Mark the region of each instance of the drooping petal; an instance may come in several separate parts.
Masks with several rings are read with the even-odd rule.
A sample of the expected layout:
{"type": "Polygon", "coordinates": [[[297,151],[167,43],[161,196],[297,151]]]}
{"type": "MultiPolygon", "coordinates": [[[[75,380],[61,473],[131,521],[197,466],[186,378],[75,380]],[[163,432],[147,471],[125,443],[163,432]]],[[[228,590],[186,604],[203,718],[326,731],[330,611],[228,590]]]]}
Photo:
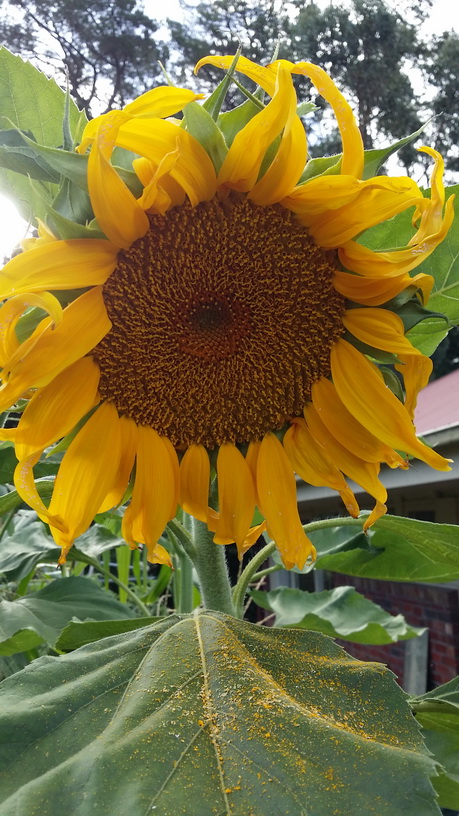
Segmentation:
{"type": "MultiPolygon", "coordinates": [[[[271,96],[274,94],[276,81],[276,71],[273,65],[265,66],[261,66],[242,56],[240,56],[237,61],[236,70],[251,79],[262,88],[271,96]]],[[[196,65],[194,71],[196,75],[203,65],[211,65],[225,70],[229,69],[234,59],[234,56],[208,56],[201,59],[196,65]]]]}
{"type": "Polygon", "coordinates": [[[343,475],[324,448],[320,446],[311,433],[304,420],[296,418],[284,437],[283,444],[295,471],[304,481],[315,486],[325,486],[337,491],[340,495],[348,511],[352,516],[357,517],[360,511],[355,496],[347,484],[343,475]]]}
{"type": "Polygon", "coordinates": [[[120,443],[120,455],[118,469],[114,475],[114,479],[97,513],[102,513],[116,507],[121,503],[126,491],[134,464],[137,447],[137,425],[133,420],[126,416],[119,417],[120,443]]]}
{"type": "MultiPolygon", "coordinates": [[[[121,179],[109,161],[109,156],[104,148],[104,143],[107,137],[102,125],[97,132],[88,160],[88,189],[94,213],[100,227],[113,244],[120,248],[128,248],[134,242],[145,235],[149,227],[148,217],[134,196],[121,179]]],[[[117,123],[112,139],[114,144],[119,127],[117,123]]]]}
{"type": "Polygon", "coordinates": [[[340,132],[343,148],[341,167],[341,172],[360,178],[363,170],[364,160],[364,151],[362,138],[351,107],[326,72],[318,66],[308,62],[301,62],[293,65],[291,69],[293,73],[307,75],[321,95],[331,106],[335,114],[340,132]]]}
{"type": "Polygon", "coordinates": [[[425,202],[418,187],[411,179],[404,177],[395,179],[389,179],[387,184],[383,186],[364,186],[358,196],[343,207],[330,213],[326,212],[308,223],[308,227],[315,240],[323,248],[337,248],[350,239],[354,238],[365,230],[382,222],[413,206],[419,206],[425,202]]]}
{"type": "Polygon", "coordinates": [[[274,434],[269,433],[264,436],[260,446],[257,465],[257,487],[261,511],[266,519],[269,533],[275,541],[281,555],[282,560],[287,569],[296,565],[302,569],[308,557],[315,558],[315,549],[303,530],[298,514],[295,477],[287,455],[281,443],[274,434]]]}
{"type": "Polygon", "coordinates": [[[210,479],[210,459],[203,445],[190,445],[185,452],[180,463],[180,483],[179,502],[184,511],[201,521],[207,523],[210,479]]]}
{"type": "Polygon", "coordinates": [[[303,411],[309,428],[314,437],[328,454],[336,466],[371,495],[383,504],[387,498],[387,490],[379,480],[380,462],[367,462],[354,455],[330,434],[313,405],[309,403],[303,411]]]}
{"type": "Polygon", "coordinates": [[[62,546],[64,559],[74,539],[80,535],[88,528],[112,484],[119,465],[120,453],[120,430],[117,409],[110,403],[106,402],[101,404],[80,430],[65,454],[56,477],[55,485],[49,508],[50,513],[62,517],[68,529],[65,534],[51,528],[55,541],[62,546]]]}
{"type": "Polygon", "coordinates": [[[352,175],[336,175],[322,176],[313,178],[295,188],[282,202],[282,206],[292,210],[302,217],[302,221],[306,224],[322,213],[339,209],[355,199],[362,190],[362,183],[352,175]]]}
{"type": "Polygon", "coordinates": [[[450,469],[448,461],[418,440],[408,413],[403,405],[385,384],[379,370],[347,341],[340,339],[334,346],[331,352],[331,364],[332,378],[341,399],[353,416],[373,434],[390,447],[408,452],[438,470],[445,471],[450,469]]]}
{"type": "MultiPolygon", "coordinates": [[[[444,239],[448,232],[454,219],[454,196],[450,196],[446,204],[444,217],[437,229],[428,235],[420,236],[418,231],[411,241],[408,248],[383,252],[376,252],[353,241],[347,241],[339,250],[339,257],[343,266],[363,276],[397,276],[408,273],[414,269],[428,257],[444,239]]],[[[424,214],[429,212],[430,208],[424,210],[424,214]]]]}
{"type": "Polygon", "coordinates": [[[131,502],[124,515],[122,526],[123,535],[128,544],[134,546],[138,543],[146,544],[149,559],[154,558],[159,539],[168,521],[175,516],[176,508],[176,499],[178,484],[178,464],[174,467],[169,450],[161,436],[152,428],[139,425],[135,480],[131,502]]]}
{"type": "Polygon", "coordinates": [[[46,385],[63,370],[80,358],[90,353],[112,327],[107,315],[100,287],[95,287],[82,295],[64,309],[62,321],[54,330],[50,318],[38,342],[34,344],[34,334],[20,346],[25,356],[16,360],[14,367],[9,372],[8,382],[0,389],[0,410],[7,410],[27,389],[46,385]],[[27,353],[32,344],[33,348],[27,353]]]}
{"type": "Polygon", "coordinates": [[[280,201],[289,194],[302,174],[307,156],[307,143],[305,131],[300,119],[296,116],[292,121],[291,128],[285,127],[280,146],[275,157],[267,171],[250,192],[248,197],[255,203],[264,206],[269,206],[280,201]]]}
{"type": "Polygon", "coordinates": [[[26,309],[33,308],[38,308],[47,313],[52,320],[55,327],[62,320],[62,306],[56,297],[47,291],[42,293],[30,293],[13,296],[0,307],[0,366],[6,366],[11,357],[17,350],[20,344],[16,332],[16,328],[18,321],[26,309]]]}
{"type": "Polygon", "coordinates": [[[64,533],[68,533],[68,528],[66,523],[61,516],[51,512],[44,504],[38,493],[37,487],[35,483],[33,469],[39,460],[43,452],[42,450],[37,450],[18,462],[13,477],[16,490],[21,497],[37,514],[42,521],[46,523],[52,524],[54,528],[64,533]]]}
{"type": "Polygon", "coordinates": [[[419,391],[427,385],[433,366],[432,361],[416,349],[404,335],[404,326],[400,317],[386,309],[363,309],[347,310],[343,317],[343,323],[350,332],[361,341],[380,349],[397,354],[402,363],[395,367],[403,375],[406,393],[405,406],[412,420],[419,391]]]}
{"type": "MultiPolygon", "coordinates": [[[[241,192],[249,191],[255,186],[262,162],[268,148],[285,127],[288,133],[296,116],[296,96],[291,77],[290,72],[281,67],[278,72],[275,91],[271,102],[261,111],[252,118],[236,135],[221,168],[218,178],[218,186],[226,186],[241,192]]],[[[272,175],[279,175],[279,168],[275,164],[272,175]]],[[[286,158],[282,153],[281,158],[286,158]]]]}
{"type": "Polygon", "coordinates": [[[255,507],[255,493],[252,475],[243,455],[233,443],[227,442],[220,445],[217,460],[218,492],[219,504],[219,517],[215,532],[214,541],[221,544],[236,542],[239,552],[243,551],[244,543],[249,533],[255,507]]]}
{"type": "Polygon", "coordinates": [[[336,269],[333,281],[335,289],[351,301],[367,306],[376,306],[386,303],[410,286],[417,288],[422,292],[423,302],[427,302],[434,283],[433,276],[420,273],[412,278],[407,274],[403,274],[396,277],[362,277],[336,269]]]}
{"type": "Polygon", "coordinates": [[[160,120],[148,121],[136,119],[122,125],[117,136],[117,144],[126,149],[131,150],[148,159],[158,166],[165,155],[177,150],[179,154],[177,161],[170,171],[170,175],[185,191],[192,205],[196,206],[199,202],[209,200],[216,192],[216,177],[214,168],[210,158],[200,143],[187,132],[171,122],[160,120]]]}
{"type": "Polygon", "coordinates": [[[91,357],[84,357],[71,365],[54,378],[50,383],[37,391],[24,410],[18,425],[16,437],[16,455],[19,460],[26,458],[33,452],[47,448],[57,440],[69,433],[74,427],[98,401],[98,388],[100,376],[99,367],[91,357]]]}
{"type": "Polygon", "coordinates": [[[0,300],[24,293],[74,289],[104,284],[115,267],[118,248],[108,241],[96,239],[74,239],[66,241],[57,241],[48,243],[16,256],[6,264],[0,274],[0,300]]]}
{"type": "Polygon", "coordinates": [[[358,458],[368,462],[385,462],[391,467],[399,467],[406,469],[407,465],[404,459],[394,450],[389,447],[374,435],[353,416],[340,399],[333,383],[328,378],[322,378],[312,386],[312,402],[323,423],[331,434],[345,447],[358,458]]]}
{"type": "Polygon", "coordinates": [[[423,355],[399,354],[401,364],[396,364],[395,367],[403,376],[405,391],[405,407],[411,419],[413,420],[416,407],[418,394],[428,383],[433,369],[433,364],[431,359],[423,355]]]}
{"type": "Polygon", "coordinates": [[[144,93],[126,105],[122,111],[112,111],[94,118],[87,123],[84,130],[78,152],[85,152],[87,148],[94,140],[100,127],[106,123],[111,123],[115,114],[119,123],[126,121],[132,118],[167,118],[182,110],[185,105],[192,101],[203,98],[203,94],[197,94],[190,90],[165,86],[159,86],[144,93]]]}

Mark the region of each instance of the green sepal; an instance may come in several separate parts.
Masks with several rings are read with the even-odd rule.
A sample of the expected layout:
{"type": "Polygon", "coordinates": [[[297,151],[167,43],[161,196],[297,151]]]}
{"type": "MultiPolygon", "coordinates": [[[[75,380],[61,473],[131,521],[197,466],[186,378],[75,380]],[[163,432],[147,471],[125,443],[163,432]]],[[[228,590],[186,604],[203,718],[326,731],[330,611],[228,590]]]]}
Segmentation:
{"type": "Polygon", "coordinates": [[[236,135],[259,111],[256,105],[248,99],[240,105],[227,112],[220,114],[217,121],[219,127],[223,134],[226,143],[229,149],[232,144],[236,135]]]}
{"type": "Polygon", "coordinates": [[[60,178],[59,172],[54,168],[42,160],[27,146],[24,143],[25,138],[34,143],[29,135],[24,134],[13,128],[0,130],[0,166],[4,168],[41,181],[54,183],[58,183],[60,178]]]}
{"type": "Polygon", "coordinates": [[[297,105],[296,115],[301,118],[306,116],[315,111],[318,110],[318,106],[316,106],[313,102],[307,101],[303,101],[297,105]]]}
{"type": "Polygon", "coordinates": [[[379,170],[389,157],[421,136],[429,122],[425,122],[417,131],[385,148],[368,150],[364,150],[364,168],[362,176],[364,180],[371,178],[377,175],[379,170]]]}
{"type": "MultiPolygon", "coordinates": [[[[421,305],[417,297],[412,298],[405,302],[398,304],[398,298],[394,298],[390,303],[384,304],[384,308],[387,308],[396,313],[403,321],[405,332],[412,328],[422,321],[432,318],[442,319],[448,324],[448,318],[444,315],[440,313],[431,311],[425,307],[421,305]]],[[[402,291],[401,295],[405,294],[402,291]]]]}
{"type": "Polygon", "coordinates": [[[222,106],[231,83],[232,78],[235,71],[238,60],[241,54],[241,49],[240,46],[237,50],[233,60],[226,74],[222,80],[218,85],[213,92],[203,104],[204,109],[208,112],[215,121],[217,121],[222,106]]]}
{"type": "Polygon", "coordinates": [[[212,117],[204,107],[196,102],[191,102],[184,108],[183,113],[186,129],[202,146],[206,151],[211,159],[215,168],[216,173],[218,174],[228,152],[222,132],[212,117]]]}
{"type": "Polygon", "coordinates": [[[324,175],[339,175],[341,171],[342,154],[332,155],[334,156],[312,158],[307,163],[304,171],[300,178],[298,183],[301,184],[313,178],[324,175]]]}
{"type": "MultiPolygon", "coordinates": [[[[87,171],[88,155],[42,145],[31,139],[22,132],[17,129],[19,144],[4,149],[8,151],[8,162],[12,162],[12,154],[19,157],[15,168],[8,165],[8,169],[13,169],[18,173],[42,180],[40,174],[47,173],[56,181],[62,176],[72,182],[87,193],[87,171]],[[23,157],[29,158],[27,169],[23,169],[23,157]],[[32,171],[35,166],[35,175],[32,171]]],[[[135,173],[122,167],[114,166],[114,168],[122,180],[134,195],[141,195],[142,185],[135,173]]],[[[6,166],[2,164],[4,153],[0,152],[0,166],[6,166]]]]}
{"type": "Polygon", "coordinates": [[[399,378],[393,370],[383,366],[380,369],[383,378],[386,385],[403,404],[404,401],[404,395],[401,382],[399,378]]]}

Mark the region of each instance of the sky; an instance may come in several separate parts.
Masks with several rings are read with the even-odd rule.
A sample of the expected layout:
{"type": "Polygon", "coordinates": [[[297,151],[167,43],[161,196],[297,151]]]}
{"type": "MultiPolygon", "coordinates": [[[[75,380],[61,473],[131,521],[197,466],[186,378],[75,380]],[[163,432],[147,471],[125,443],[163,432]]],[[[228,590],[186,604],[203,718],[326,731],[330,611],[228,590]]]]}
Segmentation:
{"type": "MultiPolygon", "coordinates": [[[[27,230],[27,225],[18,215],[17,211],[12,202],[0,195],[0,264],[3,257],[9,254],[21,239],[25,237],[27,230]]],[[[459,0],[434,0],[432,12],[428,20],[424,23],[423,30],[424,36],[435,34],[440,34],[445,31],[452,30],[459,32],[459,0]]],[[[161,0],[144,0],[144,6],[147,13],[159,20],[167,18],[180,19],[183,15],[179,0],[168,0],[167,5],[161,0]]],[[[318,5],[323,8],[330,4],[345,5],[347,0],[314,0],[318,5]]],[[[388,5],[399,10],[404,7],[404,0],[387,0],[388,5]]],[[[282,6],[281,0],[278,5],[282,6]]]]}

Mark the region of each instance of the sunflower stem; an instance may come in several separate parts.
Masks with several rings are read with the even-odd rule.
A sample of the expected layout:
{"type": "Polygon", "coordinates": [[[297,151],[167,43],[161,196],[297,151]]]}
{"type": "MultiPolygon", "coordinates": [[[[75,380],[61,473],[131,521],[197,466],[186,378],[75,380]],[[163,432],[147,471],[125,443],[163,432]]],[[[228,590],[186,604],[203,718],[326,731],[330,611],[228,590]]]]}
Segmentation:
{"type": "MultiPolygon", "coordinates": [[[[271,541],[256,554],[247,565],[234,588],[232,598],[235,609],[236,617],[242,618],[244,613],[244,601],[247,590],[251,582],[279,569],[279,567],[270,567],[258,573],[260,566],[272,555],[276,548],[275,542],[271,541]]],[[[314,521],[302,526],[306,534],[313,531],[330,527],[345,526],[354,526],[361,527],[365,520],[366,516],[361,516],[358,518],[335,518],[325,519],[314,521]]]]}
{"type": "Polygon", "coordinates": [[[193,565],[187,554],[184,553],[178,556],[180,565],[179,576],[179,586],[178,607],[177,611],[181,614],[187,614],[193,612],[193,565]]]}
{"type": "Polygon", "coordinates": [[[193,519],[192,534],[196,551],[193,561],[198,576],[203,604],[206,609],[223,612],[234,617],[235,613],[231,597],[231,589],[227,567],[224,546],[216,545],[213,541],[213,535],[203,522],[193,519]]]}

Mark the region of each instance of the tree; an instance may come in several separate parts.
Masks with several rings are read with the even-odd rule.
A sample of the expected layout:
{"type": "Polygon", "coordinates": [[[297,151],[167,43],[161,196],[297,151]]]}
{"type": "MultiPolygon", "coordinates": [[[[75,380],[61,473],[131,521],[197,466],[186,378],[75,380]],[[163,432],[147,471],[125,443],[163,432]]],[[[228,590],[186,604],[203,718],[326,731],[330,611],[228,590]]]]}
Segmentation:
{"type": "Polygon", "coordinates": [[[2,6],[7,12],[0,26],[0,38],[10,49],[35,62],[44,70],[58,75],[67,72],[71,93],[78,105],[89,113],[92,105],[97,105],[98,111],[121,105],[143,90],[151,87],[161,74],[158,61],[167,58],[167,47],[158,37],[158,24],[147,16],[137,0],[93,0],[89,6],[84,0],[12,0],[2,6]]]}
{"type": "MultiPolygon", "coordinates": [[[[174,77],[190,82],[193,65],[202,57],[209,54],[233,54],[241,45],[243,55],[256,62],[266,63],[270,61],[278,45],[280,45],[280,56],[288,57],[288,52],[285,46],[287,21],[287,16],[276,8],[280,5],[272,0],[260,0],[256,3],[251,0],[216,0],[212,3],[200,3],[195,7],[184,3],[182,7],[188,19],[184,22],[169,20],[168,24],[174,51],[177,55],[174,62],[174,77]]],[[[214,84],[215,73],[203,68],[200,74],[200,87],[214,84]]]]}
{"type": "Polygon", "coordinates": [[[455,171],[459,171],[459,90],[457,80],[459,73],[459,36],[452,32],[445,32],[443,35],[433,40],[426,66],[429,81],[434,87],[436,92],[431,104],[433,111],[436,116],[433,127],[436,146],[446,155],[448,169],[455,171]]]}
{"type": "MultiPolygon", "coordinates": [[[[416,26],[406,22],[397,11],[391,9],[384,0],[352,0],[349,7],[330,5],[322,11],[315,2],[297,1],[298,14],[290,28],[290,45],[295,59],[309,59],[324,68],[353,101],[365,148],[373,148],[377,134],[396,140],[418,129],[421,124],[419,114],[420,102],[416,95],[406,69],[407,61],[419,58],[424,49],[419,40],[416,26]]],[[[413,156],[405,153],[405,163],[409,166],[413,156]]]]}

